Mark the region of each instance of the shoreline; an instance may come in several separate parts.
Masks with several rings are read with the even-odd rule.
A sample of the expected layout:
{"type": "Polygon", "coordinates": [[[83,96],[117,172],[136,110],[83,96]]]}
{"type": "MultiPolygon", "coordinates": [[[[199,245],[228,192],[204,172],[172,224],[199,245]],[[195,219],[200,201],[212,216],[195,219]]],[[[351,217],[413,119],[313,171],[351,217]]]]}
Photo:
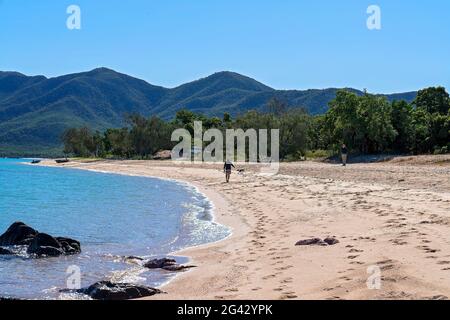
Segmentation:
{"type": "Polygon", "coordinates": [[[73,162],[59,167],[73,167],[114,173],[172,179],[193,185],[214,204],[217,222],[232,228],[232,235],[223,240],[177,251],[175,255],[188,256],[197,267],[174,277],[161,288],[169,294],[153,296],[151,300],[256,299],[437,299],[450,297],[450,242],[446,240],[450,231],[450,158],[433,158],[432,157],[372,164],[355,164],[344,168],[338,165],[310,162],[281,164],[280,175],[272,177],[261,176],[255,167],[238,165],[246,170],[244,175],[233,174],[230,184],[224,183],[220,165],[204,164],[184,164],[160,161],[101,161],[81,163],[73,162]],[[294,245],[299,240],[317,237],[323,238],[334,235],[339,241],[336,245],[324,247],[314,246],[299,247],[294,245]],[[369,267],[380,267],[383,287],[374,291],[367,286],[369,267]]]}
{"type": "MultiPolygon", "coordinates": [[[[110,170],[101,170],[89,168],[83,168],[78,166],[64,165],[65,169],[72,169],[81,170],[98,173],[111,174],[115,174],[125,176],[150,178],[174,182],[188,187],[192,187],[197,193],[205,197],[210,203],[212,207],[212,222],[222,225],[229,229],[229,235],[222,239],[215,241],[188,247],[168,253],[167,256],[187,258],[189,263],[195,265],[195,257],[191,256],[193,250],[207,249],[211,246],[232,239],[235,229],[232,225],[226,224],[222,221],[226,211],[228,211],[228,201],[223,198],[220,194],[197,183],[192,183],[187,180],[164,177],[153,175],[147,175],[127,173],[110,170]]],[[[186,271],[175,273],[158,288],[165,291],[165,288],[175,281],[181,276],[185,274],[187,275],[195,271],[196,267],[186,271]]],[[[61,166],[53,163],[53,160],[46,159],[42,159],[41,163],[36,166],[40,166],[61,168],[61,166]]],[[[158,299],[162,296],[154,296],[153,299],[158,299]]],[[[22,163],[26,165],[36,165],[36,164],[22,163]]]]}

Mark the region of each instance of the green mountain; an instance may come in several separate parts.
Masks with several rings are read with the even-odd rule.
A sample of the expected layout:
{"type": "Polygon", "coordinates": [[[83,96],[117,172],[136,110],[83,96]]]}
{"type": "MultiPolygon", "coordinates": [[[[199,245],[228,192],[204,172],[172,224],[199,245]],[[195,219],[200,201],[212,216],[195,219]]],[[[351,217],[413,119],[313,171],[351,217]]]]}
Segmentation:
{"type": "MultiPolygon", "coordinates": [[[[222,116],[225,111],[236,115],[251,109],[264,110],[270,98],[276,97],[285,101],[292,107],[305,107],[312,115],[326,112],[329,101],[335,97],[337,89],[309,90],[302,91],[292,90],[276,90],[248,77],[232,72],[219,72],[205,78],[170,89],[152,85],[142,80],[104,68],[100,68],[91,71],[52,78],[41,76],[28,76],[15,72],[0,72],[0,154],[26,153],[35,154],[43,150],[58,150],[60,137],[66,128],[86,125],[101,130],[106,128],[123,126],[124,114],[129,113],[139,113],[147,116],[156,115],[170,120],[179,109],[185,108],[211,116],[222,116]]],[[[394,99],[411,101],[416,97],[416,92],[387,95],[390,100],[394,99]]],[[[358,90],[350,89],[361,94],[358,90]]]]}

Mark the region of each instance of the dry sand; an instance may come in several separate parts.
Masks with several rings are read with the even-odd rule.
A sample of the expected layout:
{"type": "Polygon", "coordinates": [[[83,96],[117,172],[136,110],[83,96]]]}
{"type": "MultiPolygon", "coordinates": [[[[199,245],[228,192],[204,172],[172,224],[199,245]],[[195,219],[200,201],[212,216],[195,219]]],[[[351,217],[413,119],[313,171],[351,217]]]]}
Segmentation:
{"type": "MultiPolygon", "coordinates": [[[[239,166],[247,169],[244,175],[233,174],[231,184],[225,184],[220,165],[202,164],[198,165],[156,161],[103,161],[87,163],[72,162],[64,166],[118,173],[178,179],[194,184],[214,202],[217,221],[233,228],[233,235],[223,241],[185,250],[176,254],[189,256],[198,267],[181,274],[162,288],[169,294],[157,296],[151,299],[438,299],[450,297],[450,156],[402,158],[383,163],[371,164],[355,164],[344,168],[338,165],[312,162],[282,164],[279,176],[261,176],[256,166],[239,166]],[[331,246],[294,246],[298,240],[316,237],[323,238],[334,235],[341,243],[331,246]],[[381,288],[373,290],[367,287],[371,266],[377,266],[381,272],[381,288]]],[[[44,166],[54,163],[45,160],[44,166]]]]}

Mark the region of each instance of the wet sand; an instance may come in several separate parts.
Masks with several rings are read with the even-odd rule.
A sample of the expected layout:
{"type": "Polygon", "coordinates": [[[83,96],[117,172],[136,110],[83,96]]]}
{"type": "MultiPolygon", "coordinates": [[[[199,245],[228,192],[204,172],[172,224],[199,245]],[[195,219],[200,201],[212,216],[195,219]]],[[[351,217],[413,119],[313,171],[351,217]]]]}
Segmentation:
{"type": "MultiPolygon", "coordinates": [[[[280,175],[269,177],[260,175],[257,166],[237,165],[246,170],[244,174],[233,174],[229,184],[225,183],[221,165],[205,164],[187,164],[158,161],[118,161],[72,162],[63,166],[91,170],[176,179],[193,183],[214,202],[217,221],[233,228],[233,235],[223,241],[177,252],[190,257],[197,268],[181,274],[162,288],[169,294],[152,297],[151,299],[441,299],[450,297],[450,156],[435,157],[408,157],[377,164],[355,164],[344,167],[334,164],[307,162],[281,164],[280,175]],[[296,242],[305,238],[335,236],[341,242],[331,246],[295,246],[296,242]],[[374,270],[380,270],[381,289],[370,289],[366,283],[376,284],[374,270]]],[[[42,165],[56,165],[51,161],[44,161],[42,165]]]]}

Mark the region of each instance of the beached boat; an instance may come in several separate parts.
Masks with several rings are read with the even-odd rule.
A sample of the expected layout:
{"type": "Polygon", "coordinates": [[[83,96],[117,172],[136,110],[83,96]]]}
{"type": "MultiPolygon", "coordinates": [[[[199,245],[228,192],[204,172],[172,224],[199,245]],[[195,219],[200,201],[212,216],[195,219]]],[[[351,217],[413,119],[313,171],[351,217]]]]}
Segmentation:
{"type": "Polygon", "coordinates": [[[54,161],[59,164],[66,163],[67,163],[71,160],[67,159],[58,159],[54,161]]]}
{"type": "Polygon", "coordinates": [[[42,161],[40,160],[32,160],[32,162],[30,163],[34,164],[38,164],[42,161]]]}

